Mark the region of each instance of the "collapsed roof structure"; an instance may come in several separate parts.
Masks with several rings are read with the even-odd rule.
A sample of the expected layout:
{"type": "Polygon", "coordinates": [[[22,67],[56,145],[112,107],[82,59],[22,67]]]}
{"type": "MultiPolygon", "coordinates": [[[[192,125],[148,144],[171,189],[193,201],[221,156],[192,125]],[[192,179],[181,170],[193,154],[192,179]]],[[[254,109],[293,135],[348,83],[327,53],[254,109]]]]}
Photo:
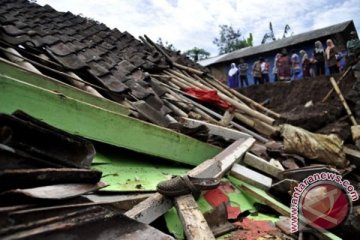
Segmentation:
{"type": "MultiPolygon", "coordinates": [[[[230,238],[236,239],[244,235],[283,237],[293,234],[286,229],[290,218],[280,221],[279,215],[290,217],[290,209],[265,190],[275,189],[275,195],[288,196],[281,200],[288,200],[290,187],[305,175],[326,170],[345,175],[353,169],[348,167],[341,139],[325,136],[326,141],[334,144],[332,149],[314,147],[313,152],[326,152],[313,157],[298,149],[287,149],[270,139],[280,132],[276,123],[282,116],[272,110],[215,80],[205,69],[181,55],[163,49],[145,36],[137,40],[128,33],[110,29],[98,22],[72,14],[59,12],[48,6],[42,7],[24,0],[0,0],[0,147],[0,169],[3,185],[0,196],[6,204],[0,207],[0,212],[6,213],[0,219],[0,238],[19,239],[70,237],[85,237],[91,239],[108,239],[112,237],[142,239],[154,238],[173,239],[168,233],[180,238],[197,239],[213,239],[230,231],[230,238]],[[166,234],[149,225],[163,215],[170,230],[166,234]],[[262,232],[248,226],[264,223],[268,228],[262,232]],[[305,168],[313,161],[324,164],[315,168],[305,168]],[[262,209],[265,203],[275,210],[275,214],[262,209]],[[249,216],[258,204],[257,215],[249,216]],[[173,206],[177,207],[178,215],[169,209],[173,206]],[[99,190],[103,194],[88,194],[99,190]],[[237,223],[245,229],[235,229],[237,223]],[[193,196],[203,203],[198,205],[193,196]],[[226,174],[232,175],[222,180],[226,174]]],[[[289,132],[302,133],[317,143],[322,137],[288,125],[283,128],[289,132]]],[[[340,239],[332,233],[315,231],[315,235],[335,239],[340,239]]],[[[356,158],[357,151],[346,152],[356,158]]]]}

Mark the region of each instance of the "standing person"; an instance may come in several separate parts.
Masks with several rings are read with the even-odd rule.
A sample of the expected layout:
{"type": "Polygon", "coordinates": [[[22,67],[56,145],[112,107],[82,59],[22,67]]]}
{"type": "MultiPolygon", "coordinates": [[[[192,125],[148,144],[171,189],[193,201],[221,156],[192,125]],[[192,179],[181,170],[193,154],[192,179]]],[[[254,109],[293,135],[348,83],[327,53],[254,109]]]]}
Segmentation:
{"type": "Polygon", "coordinates": [[[240,60],[239,68],[240,74],[240,83],[242,88],[245,87],[245,83],[247,87],[248,86],[249,86],[247,74],[248,69],[248,65],[244,60],[242,57],[240,60]]]}
{"type": "Polygon", "coordinates": [[[315,72],[316,76],[319,76],[325,74],[325,66],[324,49],[322,44],[320,41],[316,41],[315,44],[314,52],[313,52],[315,68],[315,72]]]}
{"type": "Polygon", "coordinates": [[[261,57],[259,60],[255,61],[252,67],[252,73],[254,81],[254,85],[261,84],[263,83],[262,79],[261,70],[261,57]]]}
{"type": "Polygon", "coordinates": [[[228,85],[230,88],[237,89],[239,88],[238,71],[238,69],[235,64],[236,63],[231,63],[231,66],[229,71],[228,72],[228,85]]]}
{"type": "Polygon", "coordinates": [[[330,75],[337,73],[339,73],[339,69],[337,63],[336,54],[337,56],[337,50],[332,40],[330,39],[329,39],[326,41],[327,47],[325,51],[325,57],[326,65],[327,65],[329,69],[330,75]]]}
{"type": "Polygon", "coordinates": [[[313,78],[316,76],[316,62],[314,56],[310,56],[312,57],[309,60],[310,64],[309,69],[310,77],[313,78]]]}
{"type": "Polygon", "coordinates": [[[270,65],[267,60],[268,59],[266,59],[262,61],[261,65],[261,69],[262,79],[263,83],[268,83],[269,81],[269,73],[270,65]]]}
{"type": "Polygon", "coordinates": [[[274,77],[274,81],[277,82],[278,80],[278,73],[277,64],[278,60],[281,56],[280,52],[279,54],[278,52],[275,56],[274,62],[274,66],[272,72],[273,70],[274,77]]]}
{"type": "Polygon", "coordinates": [[[290,81],[291,63],[290,59],[287,54],[287,50],[285,48],[281,50],[281,55],[277,62],[277,69],[278,77],[279,81],[290,81]]]}
{"type": "Polygon", "coordinates": [[[360,53],[360,41],[357,37],[357,35],[355,31],[352,31],[350,34],[350,38],[347,42],[346,44],[348,52],[348,56],[352,58],[353,58],[360,53]]]}
{"type": "Polygon", "coordinates": [[[291,58],[291,80],[297,80],[302,78],[302,73],[301,68],[299,55],[294,51],[292,51],[291,58]]]}
{"type": "Polygon", "coordinates": [[[299,52],[302,58],[301,61],[303,76],[305,78],[311,77],[310,76],[310,61],[308,57],[308,55],[305,50],[302,50],[299,52]]]}

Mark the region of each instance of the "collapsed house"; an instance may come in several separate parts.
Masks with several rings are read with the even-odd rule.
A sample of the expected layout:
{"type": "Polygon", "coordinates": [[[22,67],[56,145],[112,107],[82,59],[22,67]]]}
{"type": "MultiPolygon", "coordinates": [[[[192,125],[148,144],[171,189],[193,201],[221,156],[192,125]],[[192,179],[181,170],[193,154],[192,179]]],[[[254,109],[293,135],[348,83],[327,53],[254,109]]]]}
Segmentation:
{"type": "MultiPolygon", "coordinates": [[[[180,55],[167,51],[154,43],[146,36],[136,39],[128,33],[110,29],[98,22],[71,14],[58,12],[49,6],[42,6],[22,0],[12,1],[0,0],[0,135],[1,221],[0,237],[4,239],[78,238],[99,239],[146,239],[150,236],[157,239],[185,238],[190,239],[211,239],[224,236],[229,239],[256,239],[263,237],[274,239],[293,239],[298,236],[289,230],[290,218],[289,199],[293,186],[310,174],[325,171],[348,175],[354,170],[347,160],[357,162],[359,155],[351,138],[346,140],[353,145],[344,148],[342,139],[337,136],[315,134],[293,126],[300,126],[283,112],[279,113],[260,104],[264,99],[251,100],[244,94],[228,88],[213,78],[205,69],[180,55]],[[293,139],[292,133],[316,143],[310,156],[306,150],[301,150],[293,139]],[[279,122],[288,124],[278,128],[279,122]],[[323,147],[325,141],[330,147],[323,147]]],[[[326,239],[340,239],[333,233],[311,228],[298,234],[326,239]]],[[[336,233],[344,234],[341,229],[356,229],[354,222],[346,222],[336,233]]],[[[356,83],[355,78],[341,81],[349,85],[356,83]]]]}

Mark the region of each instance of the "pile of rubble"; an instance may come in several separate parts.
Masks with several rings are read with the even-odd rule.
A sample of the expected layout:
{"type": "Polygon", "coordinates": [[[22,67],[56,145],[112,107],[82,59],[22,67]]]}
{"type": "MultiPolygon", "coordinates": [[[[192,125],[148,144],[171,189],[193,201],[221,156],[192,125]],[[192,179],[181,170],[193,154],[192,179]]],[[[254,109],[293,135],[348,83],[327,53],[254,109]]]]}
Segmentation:
{"type": "MultiPolygon", "coordinates": [[[[228,239],[290,239],[301,238],[340,239],[332,233],[316,229],[311,222],[300,222],[305,225],[299,233],[292,233],[289,207],[294,188],[307,177],[324,171],[348,178],[356,188],[353,192],[356,198],[359,177],[356,171],[360,155],[352,138],[345,137],[325,124],[348,122],[342,106],[333,92],[330,104],[319,103],[330,89],[327,78],[252,87],[240,93],[217,81],[204,69],[182,56],[165,50],[145,36],[137,40],[128,33],[110,29],[92,20],[20,0],[14,1],[0,0],[0,68],[1,88],[9,90],[13,87],[25,94],[27,89],[39,94],[25,103],[15,101],[12,95],[3,95],[5,104],[0,105],[0,112],[11,112],[14,108],[25,111],[0,115],[0,169],[2,205],[0,209],[0,237],[6,239],[27,239],[77,237],[92,239],[132,238],[137,239],[159,238],[164,239],[180,238],[195,239],[211,239],[224,236],[228,239]],[[89,121],[80,122],[74,130],[67,122],[56,121],[58,116],[49,117],[38,109],[48,101],[50,113],[53,102],[76,124],[78,119],[95,118],[92,114],[102,114],[110,119],[102,119],[113,124],[113,129],[107,129],[98,121],[94,127],[89,121]],[[143,165],[139,171],[161,171],[160,177],[149,188],[137,176],[131,176],[123,182],[126,172],[121,167],[125,166],[131,173],[135,164],[143,162],[142,158],[158,162],[166,160],[165,167],[143,165]],[[133,125],[140,127],[144,138],[150,138],[149,133],[161,133],[164,145],[160,146],[143,139],[121,139],[122,134],[133,125]],[[202,146],[202,151],[210,158],[192,160],[199,150],[186,143],[202,146]],[[142,152],[126,162],[115,158],[127,155],[129,151],[142,152]],[[175,152],[165,156],[157,153],[169,147],[169,152],[181,145],[183,152],[175,152]],[[47,121],[56,122],[59,128],[71,129],[79,137],[49,125],[47,121]],[[126,120],[127,126],[115,126],[119,118],[126,120]],[[179,166],[168,160],[188,164],[179,166]],[[259,104],[270,99],[268,106],[259,104]],[[114,152],[108,160],[104,155],[114,152]],[[68,85],[76,86],[76,93],[68,85]],[[103,132],[112,136],[105,139],[103,132]],[[82,100],[73,99],[78,94],[82,100]],[[86,130],[93,127],[95,133],[86,130]],[[113,102],[123,104],[116,107],[113,102]],[[145,150],[143,144],[151,146],[145,150]]],[[[358,207],[354,206],[349,218],[333,232],[342,236],[358,230],[358,207]]],[[[350,69],[344,77],[338,76],[340,87],[346,97],[352,87],[356,90],[359,81],[349,77],[354,71],[350,69]]],[[[353,91],[351,95],[350,112],[358,109],[357,93],[353,91]]]]}

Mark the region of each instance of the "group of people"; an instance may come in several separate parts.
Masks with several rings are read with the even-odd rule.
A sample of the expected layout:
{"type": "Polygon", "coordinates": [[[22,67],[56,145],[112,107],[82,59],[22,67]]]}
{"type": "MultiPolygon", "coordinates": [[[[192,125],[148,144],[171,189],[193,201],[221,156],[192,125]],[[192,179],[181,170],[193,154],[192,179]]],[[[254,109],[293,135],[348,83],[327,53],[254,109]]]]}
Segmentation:
{"type": "MultiPolygon", "coordinates": [[[[314,48],[311,58],[305,50],[300,50],[299,54],[293,50],[289,55],[285,47],[281,52],[276,54],[272,71],[275,81],[287,81],[323,75],[325,74],[325,65],[328,68],[330,75],[337,73],[343,70],[345,63],[344,56],[337,48],[331,39],[327,39],[325,49],[321,41],[315,41],[314,48]]],[[[238,66],[234,63],[231,63],[231,67],[228,73],[228,87],[236,89],[242,87],[249,86],[248,77],[248,65],[242,57],[238,66]]],[[[251,73],[254,80],[254,84],[263,84],[269,82],[270,64],[267,59],[260,57],[252,66],[251,73]]],[[[348,56],[359,54],[360,50],[360,40],[356,38],[356,32],[351,32],[351,37],[347,44],[347,50],[348,56]]]]}
{"type": "MultiPolygon", "coordinates": [[[[236,88],[234,89],[241,87],[249,86],[248,77],[248,64],[244,61],[243,57],[242,59],[241,57],[239,66],[237,67],[235,63],[231,63],[231,65],[230,69],[228,73],[228,86],[231,88],[236,88]]],[[[259,84],[268,83],[270,80],[269,76],[270,68],[270,63],[266,60],[268,59],[261,58],[253,64],[252,71],[255,84],[259,84]]]]}

